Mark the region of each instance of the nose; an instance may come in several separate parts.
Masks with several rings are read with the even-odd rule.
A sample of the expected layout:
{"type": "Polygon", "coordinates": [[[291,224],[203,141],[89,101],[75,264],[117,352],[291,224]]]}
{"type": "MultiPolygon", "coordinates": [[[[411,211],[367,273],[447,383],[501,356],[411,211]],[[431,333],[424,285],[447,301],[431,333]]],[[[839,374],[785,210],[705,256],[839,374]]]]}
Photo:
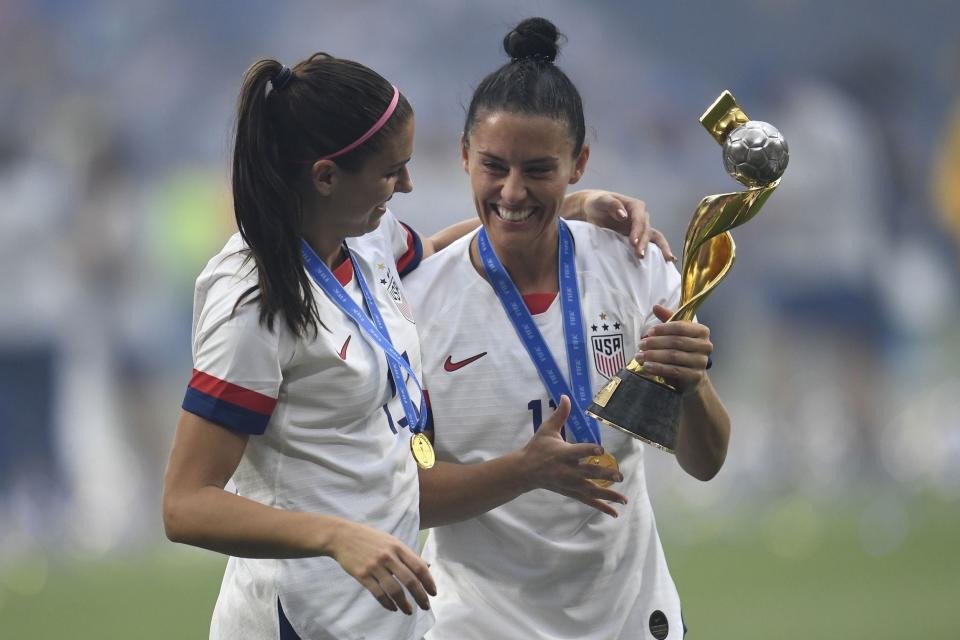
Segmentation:
{"type": "Polygon", "coordinates": [[[408,167],[404,166],[399,177],[394,186],[394,192],[406,193],[410,193],[413,189],[412,179],[408,167]]]}
{"type": "Polygon", "coordinates": [[[508,204],[518,204],[522,203],[526,196],[526,189],[522,171],[511,170],[506,177],[501,188],[501,200],[508,204]]]}

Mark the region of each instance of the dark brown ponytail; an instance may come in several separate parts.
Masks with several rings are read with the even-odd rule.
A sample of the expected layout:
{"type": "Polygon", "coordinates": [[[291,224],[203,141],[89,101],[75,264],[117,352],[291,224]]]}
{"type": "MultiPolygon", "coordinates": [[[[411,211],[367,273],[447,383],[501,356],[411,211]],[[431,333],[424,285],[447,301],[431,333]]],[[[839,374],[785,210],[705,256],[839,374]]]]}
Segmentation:
{"type": "MultiPolygon", "coordinates": [[[[318,53],[289,70],[276,60],[260,59],[245,74],[237,109],[232,184],[237,225],[257,268],[258,284],[245,292],[238,302],[259,301],[260,321],[272,331],[276,314],[280,313],[289,329],[301,337],[316,329],[319,318],[309,276],[304,269],[301,244],[304,211],[297,186],[308,180],[312,162],[342,148],[360,136],[382,115],[393,96],[393,87],[377,73],[360,64],[318,53]]],[[[389,122],[365,143],[334,160],[344,171],[355,172],[413,115],[409,104],[403,96],[389,122]]]]}

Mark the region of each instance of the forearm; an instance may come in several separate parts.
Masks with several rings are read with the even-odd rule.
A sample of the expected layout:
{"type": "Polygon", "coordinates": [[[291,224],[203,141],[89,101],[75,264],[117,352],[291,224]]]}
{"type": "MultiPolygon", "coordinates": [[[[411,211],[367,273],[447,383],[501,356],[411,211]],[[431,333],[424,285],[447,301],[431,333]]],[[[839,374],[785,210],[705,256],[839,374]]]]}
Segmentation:
{"type": "Polygon", "coordinates": [[[730,419],[709,378],[705,377],[697,389],[685,395],[682,402],[681,418],[677,441],[676,456],[679,464],[690,475],[704,481],[711,479],[721,468],[725,460],[730,434],[730,419]]]}
{"type": "Polygon", "coordinates": [[[570,220],[587,220],[586,211],[584,205],[587,197],[593,190],[579,190],[566,195],[562,203],[559,214],[562,218],[570,220]]]}
{"type": "Polygon", "coordinates": [[[529,490],[522,481],[520,471],[523,467],[518,451],[477,464],[460,464],[439,462],[429,470],[420,469],[420,505],[421,529],[445,525],[473,518],[510,501],[529,490]]]}
{"type": "Polygon", "coordinates": [[[264,505],[214,486],[207,486],[185,494],[165,497],[164,504],[164,523],[168,537],[173,541],[200,547],[233,556],[257,558],[290,558],[329,555],[333,534],[354,523],[334,516],[282,510],[264,505]]]}
{"type": "Polygon", "coordinates": [[[438,251],[443,249],[453,242],[474,230],[481,224],[478,218],[472,218],[454,224],[439,231],[428,238],[428,242],[424,242],[424,257],[438,251]]]}

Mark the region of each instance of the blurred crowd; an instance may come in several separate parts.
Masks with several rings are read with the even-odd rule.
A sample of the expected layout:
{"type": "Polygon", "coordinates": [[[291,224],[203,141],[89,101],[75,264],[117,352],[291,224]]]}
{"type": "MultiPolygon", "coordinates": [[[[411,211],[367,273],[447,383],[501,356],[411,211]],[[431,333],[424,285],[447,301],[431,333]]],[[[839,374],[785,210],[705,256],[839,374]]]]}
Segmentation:
{"type": "Polygon", "coordinates": [[[412,101],[417,115],[414,193],[392,201],[398,216],[426,234],[474,214],[456,151],[465,97],[481,76],[503,62],[498,37],[519,18],[544,12],[569,36],[559,61],[583,92],[593,151],[583,186],[608,188],[641,197],[677,252],[699,198],[740,187],[724,174],[718,147],[696,120],[722,89],[729,88],[750,116],[777,125],[789,142],[792,159],[782,184],[755,221],[733,232],[739,247],[736,267],[699,313],[713,327],[715,383],[729,406],[735,428],[727,467],[707,486],[683,477],[665,454],[650,453],[652,495],[659,512],[680,504],[710,510],[801,493],[828,500],[882,489],[888,496],[930,492],[956,503],[960,496],[960,329],[954,320],[960,299],[960,52],[948,26],[960,22],[960,6],[932,1],[878,13],[869,2],[739,0],[725,3],[485,2],[230,3],[0,0],[0,301],[0,560],[34,544],[95,555],[160,540],[160,482],[190,364],[190,325],[193,279],[233,231],[227,167],[233,104],[243,70],[261,55],[296,61],[319,49],[363,61],[394,81],[412,101]]]}

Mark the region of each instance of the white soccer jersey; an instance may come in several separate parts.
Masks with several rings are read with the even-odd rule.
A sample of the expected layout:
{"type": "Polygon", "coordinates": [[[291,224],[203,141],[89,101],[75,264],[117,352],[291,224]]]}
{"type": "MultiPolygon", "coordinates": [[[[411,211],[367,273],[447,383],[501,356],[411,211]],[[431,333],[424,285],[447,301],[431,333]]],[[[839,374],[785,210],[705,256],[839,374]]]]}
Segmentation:
{"type": "MultiPolygon", "coordinates": [[[[664,558],[646,488],[642,443],[618,431],[600,424],[601,444],[616,457],[626,480],[615,487],[628,497],[629,505],[618,508],[621,516],[615,520],[577,501],[546,490],[532,491],[477,518],[432,530],[424,554],[438,583],[438,596],[431,601],[438,623],[427,637],[436,640],[487,640],[491,638],[595,639],[682,638],[683,632],[678,595],[664,558]]],[[[404,281],[418,317],[425,381],[429,391],[437,457],[444,462],[477,463],[522,448],[553,409],[549,394],[493,290],[475,270],[469,259],[469,236],[426,260],[404,281]]],[[[679,274],[652,244],[645,259],[638,262],[625,238],[590,224],[571,222],[590,364],[591,384],[594,393],[633,356],[646,327],[658,322],[651,308],[656,303],[675,308],[679,299],[679,274]]],[[[548,296],[549,307],[530,311],[565,376],[568,368],[558,296],[548,296]]],[[[534,296],[526,298],[529,306],[538,304],[534,296]]]]}
{"type": "MultiPolygon", "coordinates": [[[[196,284],[193,337],[194,374],[184,400],[184,409],[230,429],[252,433],[233,479],[239,494],[276,508],[341,516],[388,532],[415,550],[419,525],[419,490],[417,468],[409,449],[410,434],[398,396],[393,395],[385,356],[314,282],[313,292],[323,324],[315,338],[297,339],[278,315],[272,333],[259,323],[257,303],[233,308],[240,294],[258,281],[252,259],[245,263],[242,240],[237,233],[203,271],[196,284]]],[[[211,624],[211,639],[281,639],[279,607],[301,639],[419,639],[433,622],[433,613],[418,611],[412,617],[387,611],[330,557],[280,560],[230,557],[211,624]]],[[[416,329],[397,274],[417,265],[421,251],[417,238],[388,212],[375,232],[348,241],[384,319],[395,348],[408,356],[412,369],[420,375],[420,357],[416,329]]],[[[362,295],[348,259],[335,273],[351,297],[363,307],[362,295]]],[[[412,381],[407,381],[414,403],[420,398],[412,381]]]]}

